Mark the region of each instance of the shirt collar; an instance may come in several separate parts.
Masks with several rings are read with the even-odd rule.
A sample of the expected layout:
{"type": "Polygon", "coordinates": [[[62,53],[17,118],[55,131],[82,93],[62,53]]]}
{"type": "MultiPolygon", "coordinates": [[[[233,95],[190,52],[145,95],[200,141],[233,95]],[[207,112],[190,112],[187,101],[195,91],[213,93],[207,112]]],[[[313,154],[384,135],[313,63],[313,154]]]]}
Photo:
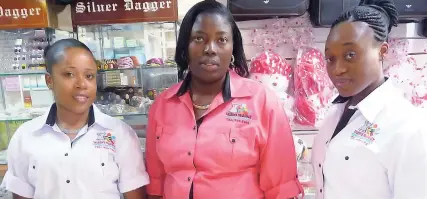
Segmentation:
{"type": "MultiPolygon", "coordinates": [[[[239,97],[245,97],[250,96],[253,94],[251,89],[244,83],[245,78],[238,75],[235,71],[231,70],[229,70],[226,74],[226,75],[222,90],[222,95],[224,102],[230,101],[232,98],[239,97]]],[[[167,99],[172,97],[175,96],[179,97],[185,94],[190,88],[191,77],[191,73],[189,72],[185,78],[178,86],[174,87],[171,88],[170,92],[167,93],[165,97],[167,98],[167,99]]]]}
{"type": "MultiPolygon", "coordinates": [[[[89,109],[89,113],[88,124],[89,127],[95,124],[96,123],[106,128],[108,128],[109,125],[106,119],[106,115],[99,110],[96,106],[92,105],[89,109]]],[[[40,129],[45,125],[52,127],[56,124],[56,119],[57,107],[55,102],[50,108],[49,112],[46,113],[40,118],[44,121],[40,121],[41,126],[37,128],[40,129]]]]}
{"type": "MultiPolygon", "coordinates": [[[[395,87],[394,86],[392,81],[388,81],[388,78],[386,78],[386,81],[372,92],[360,102],[356,105],[357,108],[362,114],[369,122],[373,122],[376,117],[384,107],[386,103],[390,98],[394,97],[393,95],[397,92],[395,87]]],[[[351,97],[346,97],[338,96],[333,102],[333,103],[338,104],[347,102],[351,97]]]]}

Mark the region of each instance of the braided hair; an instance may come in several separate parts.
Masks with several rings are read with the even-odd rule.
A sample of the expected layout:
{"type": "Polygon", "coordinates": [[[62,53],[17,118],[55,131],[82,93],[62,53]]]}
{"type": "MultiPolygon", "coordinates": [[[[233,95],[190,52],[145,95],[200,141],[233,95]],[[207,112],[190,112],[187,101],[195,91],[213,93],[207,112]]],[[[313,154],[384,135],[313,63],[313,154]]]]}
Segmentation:
{"type": "Polygon", "coordinates": [[[340,15],[338,19],[333,22],[332,28],[342,22],[348,21],[353,22],[359,21],[367,23],[374,31],[374,37],[376,41],[381,42],[386,42],[389,34],[393,26],[397,26],[398,20],[398,12],[394,4],[393,0],[361,0],[360,4],[352,9],[344,12],[340,15]]]}

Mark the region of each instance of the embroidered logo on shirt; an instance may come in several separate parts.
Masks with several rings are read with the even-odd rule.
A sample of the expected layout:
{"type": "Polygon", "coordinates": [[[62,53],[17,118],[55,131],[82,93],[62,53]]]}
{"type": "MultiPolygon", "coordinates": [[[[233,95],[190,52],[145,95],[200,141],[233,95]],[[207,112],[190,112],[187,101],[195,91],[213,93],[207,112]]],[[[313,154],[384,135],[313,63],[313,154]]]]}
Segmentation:
{"type": "Polygon", "coordinates": [[[116,137],[110,132],[99,132],[98,131],[97,136],[96,140],[93,143],[96,149],[97,148],[102,148],[112,150],[114,153],[115,151],[116,146],[115,148],[116,137]]]}
{"type": "Polygon", "coordinates": [[[365,121],[365,122],[362,127],[359,128],[352,133],[351,138],[352,139],[359,141],[365,144],[366,145],[373,143],[375,141],[375,137],[378,133],[379,129],[377,124],[370,123],[369,121],[365,121]]]}
{"type": "Polygon", "coordinates": [[[246,104],[232,104],[232,108],[228,111],[226,112],[226,116],[228,120],[233,121],[241,122],[249,124],[250,120],[252,116],[250,115],[249,110],[246,104]]]}

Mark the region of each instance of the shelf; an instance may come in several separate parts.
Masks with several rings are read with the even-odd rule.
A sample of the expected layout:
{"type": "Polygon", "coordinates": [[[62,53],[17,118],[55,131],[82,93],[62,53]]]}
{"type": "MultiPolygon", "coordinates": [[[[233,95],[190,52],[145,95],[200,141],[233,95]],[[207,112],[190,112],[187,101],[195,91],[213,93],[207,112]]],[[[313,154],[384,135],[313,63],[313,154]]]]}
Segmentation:
{"type": "Polygon", "coordinates": [[[1,177],[5,176],[5,174],[8,168],[7,165],[3,164],[1,165],[0,166],[0,175],[1,177]]]}
{"type": "Polygon", "coordinates": [[[35,118],[36,117],[24,116],[7,116],[5,117],[0,117],[0,122],[4,122],[19,121],[28,121],[35,118]]]}
{"type": "Polygon", "coordinates": [[[40,91],[49,90],[49,88],[47,87],[37,87],[35,88],[23,88],[23,91],[40,91]]]}
{"type": "Polygon", "coordinates": [[[98,73],[101,72],[117,71],[121,71],[132,70],[137,70],[141,68],[139,67],[135,67],[137,68],[124,68],[112,69],[102,70],[98,70],[98,73]]]}
{"type": "Polygon", "coordinates": [[[148,114],[145,113],[125,113],[121,114],[107,114],[107,115],[121,119],[125,118],[123,117],[134,116],[144,116],[148,114]]]}
{"type": "Polygon", "coordinates": [[[18,71],[4,72],[0,72],[0,76],[9,76],[26,75],[42,75],[46,74],[46,71],[44,70],[22,70],[18,71]]]}

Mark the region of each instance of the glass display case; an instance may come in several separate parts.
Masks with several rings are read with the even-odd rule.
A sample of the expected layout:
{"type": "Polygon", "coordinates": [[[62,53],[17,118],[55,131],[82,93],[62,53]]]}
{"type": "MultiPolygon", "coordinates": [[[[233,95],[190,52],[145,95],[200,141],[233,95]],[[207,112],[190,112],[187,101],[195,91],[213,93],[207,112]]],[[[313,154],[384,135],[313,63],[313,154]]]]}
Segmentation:
{"type": "Polygon", "coordinates": [[[41,29],[27,29],[5,30],[0,30],[0,91],[0,176],[3,176],[6,169],[6,151],[10,138],[19,126],[26,121],[45,113],[54,100],[51,92],[46,85],[44,76],[45,72],[45,68],[43,56],[44,48],[57,40],[65,38],[73,38],[74,34],[70,32],[47,28],[41,29]]]}
{"type": "Polygon", "coordinates": [[[156,96],[173,84],[178,82],[177,69],[176,65],[173,60],[175,55],[175,51],[177,36],[177,24],[174,22],[142,22],[140,23],[110,24],[77,26],[77,32],[78,39],[87,45],[93,53],[98,63],[98,73],[97,80],[98,90],[97,99],[95,103],[100,110],[105,113],[112,116],[118,117],[130,125],[137,133],[141,140],[141,144],[145,147],[145,130],[147,122],[147,116],[148,110],[156,96]]]}

